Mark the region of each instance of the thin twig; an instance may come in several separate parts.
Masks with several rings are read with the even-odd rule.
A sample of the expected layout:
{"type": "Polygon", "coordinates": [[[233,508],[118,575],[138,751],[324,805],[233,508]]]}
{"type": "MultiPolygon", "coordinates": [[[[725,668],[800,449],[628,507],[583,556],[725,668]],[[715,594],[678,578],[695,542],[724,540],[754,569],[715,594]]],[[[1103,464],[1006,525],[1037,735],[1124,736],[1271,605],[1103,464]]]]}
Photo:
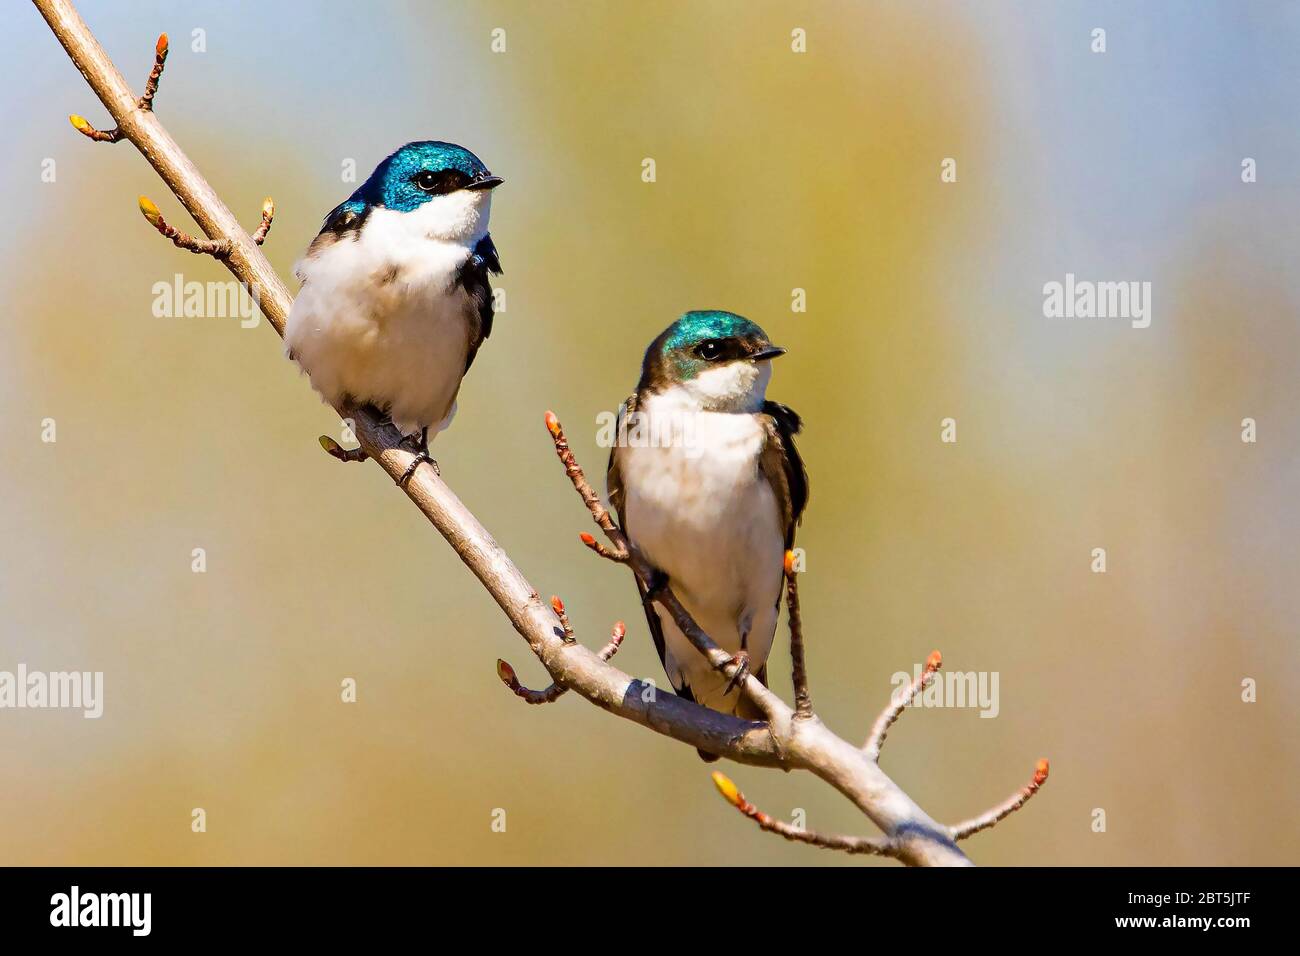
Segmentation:
{"type": "MultiPolygon", "coordinates": [[[[163,33],[158,38],[155,48],[155,61],[147,80],[144,93],[137,102],[137,108],[146,112],[152,111],[152,104],[169,50],[167,33],[163,33]]],[[[95,128],[83,117],[77,114],[71,114],[69,120],[75,129],[94,141],[107,142],[118,142],[124,135],[119,125],[107,131],[102,131],[95,128]]]]}
{"type": "Polygon", "coordinates": [[[868,738],[863,747],[864,752],[873,760],[878,760],[888,730],[906,708],[929,684],[942,665],[942,655],[936,649],[929,656],[922,672],[914,678],[906,689],[893,695],[890,703],[881,713],[875,722],[868,738]]]}
{"type": "MultiPolygon", "coordinates": [[[[585,478],[585,474],[572,452],[557,416],[548,410],[544,417],[546,426],[552,437],[555,451],[574,487],[586,505],[593,519],[615,546],[612,555],[604,555],[618,561],[627,561],[630,557],[630,548],[627,540],[602,503],[599,495],[585,478]]],[[[585,534],[581,536],[584,544],[602,553],[591,535],[585,534]]]]}
{"type": "Polygon", "coordinates": [[[1032,797],[1036,794],[1049,777],[1049,763],[1045,758],[1037,761],[1034,774],[1029,784],[1018,791],[1005,801],[979,816],[953,826],[950,831],[954,841],[963,840],[980,831],[991,827],[1020,808],[1032,797]]]}
{"type": "Polygon", "coordinates": [[[152,112],[153,102],[165,64],[169,49],[168,35],[164,33],[157,38],[155,62],[147,79],[145,89],[139,101],[139,109],[152,112]]]}
{"type": "Polygon", "coordinates": [[[553,595],[551,599],[551,606],[561,624],[563,632],[563,639],[568,643],[572,643],[576,641],[576,636],[569,620],[565,606],[563,602],[557,595],[553,595]]]}
{"type": "Polygon", "coordinates": [[[263,244],[271,228],[274,215],[274,202],[270,196],[264,199],[261,211],[261,221],[259,225],[251,235],[253,242],[259,246],[263,244]]]}
{"type": "Polygon", "coordinates": [[[95,141],[115,143],[123,137],[119,127],[114,127],[110,130],[102,131],[94,127],[83,117],[77,114],[69,114],[69,122],[82,134],[95,141]]]}
{"type": "MultiPolygon", "coordinates": [[[[564,694],[569,689],[555,681],[541,691],[528,689],[520,683],[513,667],[503,659],[497,659],[497,674],[509,689],[526,702],[530,704],[543,704],[552,702],[564,694]]],[[[596,653],[602,661],[609,661],[617,652],[625,637],[626,629],[624,622],[618,620],[613,627],[610,641],[596,653]]]]}
{"type": "Polygon", "coordinates": [[[595,537],[587,532],[581,532],[579,536],[583,544],[600,556],[616,563],[627,563],[630,555],[626,552],[618,552],[597,541],[595,537]]]}
{"type": "Polygon", "coordinates": [[[218,259],[225,259],[230,255],[232,248],[231,240],[198,238],[179,230],[167,223],[157,206],[145,196],[141,195],[138,200],[140,210],[146,219],[160,234],[169,239],[178,247],[196,254],[206,254],[218,259]]]}
{"type": "MultiPolygon", "coordinates": [[[[197,254],[207,254],[219,259],[227,258],[234,248],[231,240],[198,238],[179,230],[167,223],[157,206],[143,194],[138,200],[140,210],[148,222],[155,227],[160,234],[169,239],[178,247],[197,254]]],[[[271,227],[274,215],[274,202],[268,197],[264,200],[261,210],[261,223],[250,236],[255,245],[262,245],[271,227]]]]}
{"type": "Polygon", "coordinates": [[[795,717],[802,719],[810,718],[813,713],[805,662],[802,627],[794,552],[786,551],[784,558],[784,570],[786,581],[786,593],[790,639],[790,650],[792,661],[792,678],[795,700],[795,717]]]}
{"type": "Polygon", "coordinates": [[[822,834],[811,830],[799,828],[768,815],[749,802],[733,781],[720,772],[713,772],[712,778],[715,785],[724,798],[742,813],[755,821],[760,829],[777,834],[790,841],[803,843],[821,848],[854,854],[897,856],[897,849],[888,839],[877,837],[858,837],[835,834],[822,834]]]}
{"type": "Polygon", "coordinates": [[[322,448],[333,457],[341,461],[350,462],[360,462],[368,459],[368,455],[363,448],[346,449],[330,436],[322,435],[317,438],[322,448]]]}

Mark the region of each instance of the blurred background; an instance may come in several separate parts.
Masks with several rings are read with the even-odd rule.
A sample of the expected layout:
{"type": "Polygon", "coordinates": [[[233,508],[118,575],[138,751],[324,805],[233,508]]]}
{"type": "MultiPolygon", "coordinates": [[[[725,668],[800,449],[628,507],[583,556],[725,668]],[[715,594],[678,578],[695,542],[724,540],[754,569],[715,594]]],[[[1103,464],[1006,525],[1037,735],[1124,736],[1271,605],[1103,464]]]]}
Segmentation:
{"type": "MultiPolygon", "coordinates": [[[[1297,862],[1300,448],[1296,254],[1300,195],[1300,8],[1288,3],[657,3],[82,3],[78,7],[129,82],[142,89],[159,31],[173,38],[156,112],[225,201],[252,228],[265,194],[278,204],[266,252],[285,278],[330,209],[393,148],[426,137],[464,143],[507,180],[492,210],[507,306],[461,392],[459,418],[433,449],[447,479],[543,594],[562,594],[583,640],[597,647],[617,617],[630,625],[619,666],[665,684],[629,576],[581,548],[589,521],[555,461],[541,415],[554,408],[593,478],[604,479],[595,421],[631,391],[646,343],[687,308],[726,308],[750,316],[787,348],[769,393],[802,412],[813,496],[798,539],[808,554],[802,590],[814,703],[834,730],[861,739],[893,689],[889,679],[940,647],[948,670],[998,672],[1001,711],[916,709],[892,733],[881,765],[938,820],[960,820],[1011,794],[1049,756],[1052,781],[1025,811],[964,846],[982,864],[1276,864],[1297,862]],[[1152,282],[1153,322],[1044,318],[1042,286],[1066,276],[1152,282]],[[1258,442],[1241,442],[1244,417],[1257,420],[1258,442]],[[1241,702],[1243,679],[1258,681],[1258,702],[1241,702]],[[957,420],[957,443],[939,441],[946,417],[957,420]],[[957,182],[940,182],[943,159],[956,159],[957,182]],[[1107,549],[1107,573],[1091,572],[1096,547],[1107,549]]],[[[0,857],[12,864],[848,864],[856,861],[761,834],[719,799],[694,751],[569,698],[528,709],[499,685],[493,662],[503,656],[535,687],[547,681],[526,647],[450,549],[376,468],[336,465],[315,442],[340,425],[289,363],[265,320],[154,317],[155,282],[228,280],[219,263],[175,249],[147,227],[135,202],[145,192],[179,228],[194,226],[133,146],[91,144],[67,124],[70,111],[112,125],[33,7],[10,3],[4,13],[7,148],[1,152],[3,347],[0,351],[0,670],[103,670],[106,712],[0,710],[0,857]],[[206,809],[207,833],[191,833],[192,808],[206,809]],[[339,701],[346,677],[357,680],[358,703],[339,701]],[[191,572],[192,549],[206,549],[207,572],[191,572]],[[57,443],[41,442],[43,419],[57,422],[57,443]]],[[[777,817],[802,809],[813,828],[872,833],[855,808],[813,777],[723,765],[751,799],[777,817]]],[[[783,624],[771,672],[782,695],[790,690],[783,624]]]]}

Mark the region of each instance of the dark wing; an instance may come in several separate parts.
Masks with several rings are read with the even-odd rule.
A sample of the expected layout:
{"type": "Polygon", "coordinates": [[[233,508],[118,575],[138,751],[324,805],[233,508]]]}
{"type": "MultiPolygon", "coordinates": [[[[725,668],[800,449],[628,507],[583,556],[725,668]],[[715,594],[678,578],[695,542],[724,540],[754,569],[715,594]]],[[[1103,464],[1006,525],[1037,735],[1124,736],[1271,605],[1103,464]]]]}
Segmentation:
{"type": "Polygon", "coordinates": [[[478,349],[491,333],[494,314],[489,274],[503,274],[497,251],[489,235],[482,238],[461,266],[456,276],[455,284],[464,289],[474,305],[477,318],[477,327],[473,333],[466,359],[466,373],[475,359],[478,349]]]}
{"type": "Polygon", "coordinates": [[[806,470],[795,445],[794,436],[801,430],[801,420],[798,414],[787,406],[766,400],[762,410],[767,417],[768,439],[760,458],[760,467],[775,491],[785,531],[785,546],[788,551],[793,545],[795,529],[800,520],[808,499],[808,480],[806,470]]]}
{"type": "MultiPolygon", "coordinates": [[[[636,393],[633,393],[621,406],[618,417],[618,427],[609,458],[607,473],[607,492],[620,526],[626,536],[631,536],[626,521],[624,492],[619,469],[619,445],[618,436],[622,434],[622,425],[627,415],[636,412],[636,393]]],[[[656,648],[659,658],[667,674],[666,655],[666,646],[661,623],[652,603],[646,600],[646,587],[637,577],[638,590],[646,616],[648,627],[656,648]]],[[[688,685],[673,687],[678,696],[696,702],[688,685]]]]}
{"type": "Polygon", "coordinates": [[[607,494],[620,525],[626,535],[627,531],[624,521],[624,491],[617,464],[617,457],[619,449],[618,435],[621,433],[622,425],[628,415],[635,413],[637,396],[634,391],[619,408],[616,425],[616,432],[607,463],[607,494]]]}

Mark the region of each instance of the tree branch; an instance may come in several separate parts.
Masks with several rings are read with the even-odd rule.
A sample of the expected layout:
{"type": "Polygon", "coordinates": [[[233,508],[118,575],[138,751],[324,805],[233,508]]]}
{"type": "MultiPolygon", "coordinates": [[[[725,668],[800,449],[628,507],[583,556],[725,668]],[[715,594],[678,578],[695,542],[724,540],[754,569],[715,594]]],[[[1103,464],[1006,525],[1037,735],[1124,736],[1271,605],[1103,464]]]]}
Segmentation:
{"type": "MultiPolygon", "coordinates": [[[[839,790],[882,830],[883,836],[869,839],[795,836],[741,798],[733,802],[765,828],[789,838],[852,852],[880,852],[912,865],[969,865],[954,841],[1001,819],[1024,794],[955,829],[934,822],[879,768],[874,757],[830,732],[808,706],[802,718],[725,653],[698,627],[668,587],[651,593],[714,666],[735,679],[769,718],[757,723],[710,710],[669,694],[658,694],[608,663],[622,638],[621,627],[602,651],[594,653],[575,640],[562,606],[548,607],[497,543],[432,468],[418,468],[401,489],[445,539],[496,602],[553,679],[555,688],[533,693],[511,681],[513,669],[503,664],[502,679],[526,699],[536,694],[553,699],[568,689],[611,713],[689,745],[750,765],[806,770],[839,790]]],[[[147,159],[201,229],[207,240],[193,240],[205,252],[221,248],[220,261],[253,293],[272,327],[282,336],[292,297],[259,248],[270,224],[270,209],[264,211],[263,226],[249,236],[157,119],[151,105],[166,54],[166,38],[160,38],[145,95],[137,99],[69,0],[32,0],[67,53],[118,125],[102,134],[77,116],[72,125],[94,140],[129,140],[147,159]]],[[[573,459],[554,416],[547,415],[557,453],[592,516],[612,545],[607,547],[584,534],[583,543],[601,555],[629,566],[650,587],[653,571],[618,529],[573,459]]],[[[335,407],[341,418],[351,419],[361,448],[347,453],[331,440],[321,442],[336,458],[364,452],[396,482],[415,456],[400,444],[401,436],[368,408],[335,407]]],[[[791,625],[799,631],[796,609],[791,625]]]]}

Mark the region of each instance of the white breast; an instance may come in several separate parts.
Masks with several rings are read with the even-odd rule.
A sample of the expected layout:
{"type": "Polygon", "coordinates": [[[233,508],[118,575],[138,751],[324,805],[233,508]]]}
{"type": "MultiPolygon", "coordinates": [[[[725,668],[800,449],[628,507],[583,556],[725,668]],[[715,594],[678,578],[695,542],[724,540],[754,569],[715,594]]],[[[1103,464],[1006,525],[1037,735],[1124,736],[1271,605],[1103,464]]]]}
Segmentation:
{"type": "MultiPolygon", "coordinates": [[[[649,424],[672,415],[676,429],[691,445],[620,448],[620,470],[625,492],[624,515],[629,534],[649,560],[668,575],[672,588],[694,618],[719,645],[733,654],[741,648],[742,636],[756,672],[766,661],[774,638],[784,554],[784,532],[776,498],[758,463],[767,436],[759,418],[752,413],[686,412],[679,397],[670,392],[651,397],[640,410],[649,424]]],[[[723,695],[726,679],[714,671],[658,607],[664,627],[667,671],[675,686],[688,682],[697,700],[716,709],[733,711],[739,694],[723,695]]]]}
{"type": "Polygon", "coordinates": [[[428,426],[434,433],[449,424],[468,352],[475,305],[455,281],[457,271],[486,231],[486,215],[481,230],[455,241],[431,237],[422,212],[400,213],[378,207],[371,210],[358,239],[345,236],[296,266],[304,284],[292,307],[286,328],[285,347],[308,373],[315,389],[332,404],[348,397],[388,409],[393,421],[406,435],[428,426]]]}

